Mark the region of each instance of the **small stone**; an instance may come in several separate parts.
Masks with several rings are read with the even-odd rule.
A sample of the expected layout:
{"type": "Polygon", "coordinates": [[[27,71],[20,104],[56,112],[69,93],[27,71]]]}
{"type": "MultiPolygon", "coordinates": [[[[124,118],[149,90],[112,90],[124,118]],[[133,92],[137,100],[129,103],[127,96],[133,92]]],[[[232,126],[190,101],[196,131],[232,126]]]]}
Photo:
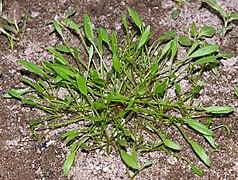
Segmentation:
{"type": "Polygon", "coordinates": [[[40,12],[34,12],[34,10],[31,14],[31,17],[34,18],[35,18],[40,15],[40,12]]]}
{"type": "Polygon", "coordinates": [[[107,166],[102,169],[104,173],[106,173],[110,170],[109,169],[107,166]]]}

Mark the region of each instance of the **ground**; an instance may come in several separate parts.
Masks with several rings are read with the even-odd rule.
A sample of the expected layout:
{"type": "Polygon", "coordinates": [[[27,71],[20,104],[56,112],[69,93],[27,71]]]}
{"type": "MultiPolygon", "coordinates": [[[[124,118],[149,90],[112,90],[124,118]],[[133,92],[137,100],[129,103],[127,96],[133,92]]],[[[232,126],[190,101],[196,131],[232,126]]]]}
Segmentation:
{"type": "MultiPolygon", "coordinates": [[[[62,168],[64,160],[68,152],[66,144],[60,138],[60,131],[50,133],[46,138],[37,142],[32,140],[29,125],[29,121],[39,116],[42,112],[28,107],[24,107],[19,101],[12,99],[3,99],[2,95],[12,88],[16,89],[22,87],[19,76],[22,68],[15,60],[24,59],[39,64],[41,61],[50,59],[51,55],[45,50],[48,45],[54,46],[59,43],[59,38],[54,34],[52,25],[49,24],[50,20],[60,17],[71,8],[76,8],[77,12],[73,19],[78,23],[82,23],[83,14],[88,13],[95,28],[101,26],[105,28],[109,31],[114,30],[118,33],[122,32],[121,21],[121,13],[127,14],[127,7],[132,7],[140,14],[146,24],[150,24],[154,38],[161,36],[170,30],[177,29],[180,34],[184,27],[188,27],[193,20],[200,27],[206,25],[214,26],[218,32],[221,28],[222,22],[214,11],[205,6],[201,6],[200,2],[193,0],[188,0],[186,5],[181,10],[181,16],[176,21],[171,18],[171,13],[178,5],[171,0],[132,0],[128,1],[104,0],[57,0],[41,1],[19,0],[20,5],[29,11],[29,19],[24,39],[16,43],[13,51],[10,50],[6,37],[0,34],[0,65],[3,69],[3,74],[0,79],[0,155],[0,179],[28,180],[35,179],[71,179],[75,180],[80,179],[128,179],[124,165],[116,154],[107,156],[101,151],[86,153],[80,152],[67,178],[62,175],[62,168]]],[[[235,108],[234,113],[228,116],[216,117],[213,125],[225,124],[231,128],[231,136],[227,136],[225,129],[219,129],[214,132],[216,141],[218,145],[218,152],[210,154],[211,160],[211,168],[207,168],[195,158],[190,151],[185,151],[185,155],[193,159],[204,172],[204,176],[200,178],[193,173],[185,162],[178,160],[160,152],[147,156],[157,157],[157,163],[139,173],[136,179],[227,179],[232,180],[238,179],[238,147],[237,143],[238,135],[238,128],[237,124],[238,114],[238,99],[234,96],[233,89],[238,82],[238,57],[224,62],[219,66],[219,75],[215,76],[208,72],[204,76],[205,84],[201,94],[203,105],[229,105],[235,108]]],[[[221,49],[238,54],[238,29],[236,26],[232,31],[228,33],[223,42],[221,49]]],[[[238,0],[217,0],[222,6],[225,9],[231,13],[238,13],[238,0]]],[[[3,2],[3,7],[6,12],[13,1],[7,0],[3,2]]],[[[211,41],[221,43],[217,34],[211,41]]]]}

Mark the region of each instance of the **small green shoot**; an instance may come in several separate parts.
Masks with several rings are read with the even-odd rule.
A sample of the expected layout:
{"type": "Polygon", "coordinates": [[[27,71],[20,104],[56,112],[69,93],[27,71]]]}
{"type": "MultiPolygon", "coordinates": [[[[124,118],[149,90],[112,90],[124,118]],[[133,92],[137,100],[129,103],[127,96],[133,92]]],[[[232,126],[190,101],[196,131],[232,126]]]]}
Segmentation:
{"type": "Polygon", "coordinates": [[[25,33],[27,21],[28,21],[28,14],[26,10],[23,19],[24,20],[22,20],[22,16],[23,14],[22,9],[19,4],[18,1],[14,1],[9,10],[8,15],[2,13],[2,0],[0,2],[0,18],[1,18],[6,22],[2,23],[4,24],[0,23],[0,33],[4,34],[8,39],[11,49],[15,48],[14,47],[14,41],[18,41],[22,39],[25,33]],[[21,21],[23,21],[23,26],[21,27],[19,27],[19,25],[21,21]]]}
{"type": "Polygon", "coordinates": [[[238,13],[230,14],[222,9],[220,5],[215,1],[217,0],[202,0],[202,2],[206,3],[212,8],[218,12],[222,18],[223,22],[223,26],[221,30],[220,35],[221,40],[223,40],[228,31],[232,30],[233,26],[232,22],[235,20],[238,20],[238,13]]]}

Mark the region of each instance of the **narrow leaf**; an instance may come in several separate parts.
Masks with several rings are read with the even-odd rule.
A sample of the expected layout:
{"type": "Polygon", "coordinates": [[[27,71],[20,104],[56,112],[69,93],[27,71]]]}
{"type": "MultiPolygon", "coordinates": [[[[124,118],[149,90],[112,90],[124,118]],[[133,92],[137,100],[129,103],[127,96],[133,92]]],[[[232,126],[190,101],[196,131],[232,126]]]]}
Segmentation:
{"type": "Polygon", "coordinates": [[[112,32],[111,38],[112,42],[112,50],[113,54],[116,54],[118,47],[116,36],[115,32],[112,32]]]}
{"type": "MultiPolygon", "coordinates": [[[[12,90],[14,89],[10,90],[13,91],[20,96],[24,94],[32,91],[33,90],[21,89],[12,90]]],[[[4,97],[2,98],[12,98],[13,96],[8,93],[10,92],[8,92],[2,96],[4,97]]]]}
{"type": "Polygon", "coordinates": [[[167,139],[163,139],[163,141],[164,145],[172,149],[177,150],[181,150],[181,147],[172,141],[173,140],[167,139]]]}
{"type": "Polygon", "coordinates": [[[199,65],[209,63],[216,62],[217,58],[217,56],[207,56],[209,57],[204,57],[200,59],[195,61],[193,64],[194,65],[199,65]]]}
{"type": "Polygon", "coordinates": [[[140,30],[141,30],[142,26],[142,21],[138,13],[129,7],[128,10],[129,13],[135,23],[140,30]]]}
{"type": "Polygon", "coordinates": [[[220,51],[219,51],[217,55],[217,57],[220,57],[225,59],[229,59],[237,56],[236,55],[236,54],[230,52],[220,51]]]}
{"type": "Polygon", "coordinates": [[[149,25],[142,34],[141,38],[138,45],[138,50],[140,48],[145,44],[149,37],[150,33],[150,25],[149,25]]]}
{"type": "Polygon", "coordinates": [[[17,62],[24,66],[26,69],[34,73],[41,75],[45,75],[45,73],[41,68],[34,64],[30,62],[23,60],[17,60],[17,62]]]}
{"type": "Polygon", "coordinates": [[[229,106],[212,106],[208,107],[204,108],[204,109],[207,113],[218,114],[226,114],[230,113],[234,111],[234,108],[229,106]]]}
{"type": "Polygon", "coordinates": [[[92,27],[92,25],[89,17],[86,13],[84,16],[84,28],[85,34],[88,40],[93,44],[94,44],[94,37],[92,27]]]}
{"type": "Polygon", "coordinates": [[[70,50],[67,46],[60,44],[56,46],[56,50],[66,53],[70,53],[70,50]]]}
{"type": "Polygon", "coordinates": [[[48,47],[47,50],[54,54],[57,58],[61,64],[65,65],[69,63],[65,60],[65,59],[59,52],[55,51],[52,47],[48,47]]]}
{"type": "Polygon", "coordinates": [[[63,166],[63,170],[64,176],[68,176],[69,169],[70,169],[74,161],[76,153],[76,151],[73,151],[66,159],[63,166]]]}
{"type": "Polygon", "coordinates": [[[78,73],[76,76],[76,80],[79,91],[84,95],[87,96],[87,90],[86,79],[80,75],[78,73]]]}
{"type": "Polygon", "coordinates": [[[197,167],[192,164],[189,164],[189,165],[194,172],[195,173],[199,176],[203,176],[203,174],[197,167]]]}
{"type": "Polygon", "coordinates": [[[138,164],[138,163],[137,159],[133,157],[123,150],[120,150],[120,154],[123,161],[130,167],[137,170],[139,169],[138,164]]]}
{"type": "Polygon", "coordinates": [[[175,89],[177,94],[180,95],[181,91],[180,85],[179,84],[175,82],[174,86],[175,84],[175,89]]]}
{"type": "Polygon", "coordinates": [[[178,49],[178,36],[176,35],[175,34],[174,39],[171,44],[171,51],[172,49],[171,59],[174,59],[175,55],[176,56],[178,49]]]}
{"type": "Polygon", "coordinates": [[[121,72],[121,65],[119,59],[116,54],[114,54],[112,60],[113,62],[113,66],[115,70],[119,73],[121,72]]]}
{"type": "Polygon", "coordinates": [[[205,135],[203,135],[204,137],[215,150],[217,147],[215,143],[214,138],[211,136],[203,134],[205,135]]]}
{"type": "Polygon", "coordinates": [[[198,34],[196,24],[193,22],[192,21],[191,28],[191,33],[192,37],[197,37],[198,34]]]}
{"type": "Polygon", "coordinates": [[[208,129],[208,127],[195,120],[191,119],[186,119],[185,122],[191,127],[195,130],[205,135],[211,136],[213,135],[212,131],[208,129]]]}
{"type": "Polygon", "coordinates": [[[204,47],[203,47],[199,49],[190,55],[189,57],[192,58],[204,56],[212,53],[218,50],[219,49],[219,45],[209,45],[204,47]]]}
{"type": "Polygon", "coordinates": [[[63,33],[58,21],[57,20],[53,20],[53,23],[56,30],[61,37],[61,38],[65,38],[63,36],[63,33]]]}
{"type": "Polygon", "coordinates": [[[189,142],[194,151],[203,162],[209,167],[210,167],[210,162],[209,158],[206,153],[202,147],[192,140],[189,141],[189,142]]]}

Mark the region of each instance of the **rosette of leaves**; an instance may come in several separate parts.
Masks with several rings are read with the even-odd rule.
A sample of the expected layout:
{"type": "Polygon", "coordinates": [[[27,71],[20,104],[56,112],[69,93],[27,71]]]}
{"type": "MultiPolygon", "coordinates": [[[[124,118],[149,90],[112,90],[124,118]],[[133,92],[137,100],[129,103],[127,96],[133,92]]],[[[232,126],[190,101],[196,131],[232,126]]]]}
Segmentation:
{"type": "Polygon", "coordinates": [[[128,25],[126,16],[122,13],[122,22],[125,32],[123,39],[118,39],[115,31],[110,34],[101,26],[95,31],[88,15],[84,15],[83,27],[78,25],[70,19],[68,15],[60,21],[54,20],[53,23],[56,31],[63,42],[54,48],[50,46],[46,49],[54,55],[51,60],[42,62],[40,66],[24,60],[17,61],[30,72],[38,75],[34,81],[25,76],[21,77],[22,81],[30,87],[26,89],[9,90],[3,97],[8,98],[16,98],[28,105],[43,110],[50,115],[31,121],[31,128],[34,139],[39,139],[43,137],[41,127],[48,127],[52,130],[74,124],[75,129],[68,130],[61,136],[69,145],[71,152],[65,161],[63,169],[65,175],[68,175],[69,170],[73,163],[78,150],[82,149],[86,151],[102,148],[108,153],[117,151],[124,163],[134,172],[133,177],[142,169],[153,164],[151,160],[139,164],[138,157],[143,153],[162,150],[187,162],[195,173],[201,176],[202,172],[188,159],[176,154],[184,149],[175,139],[168,129],[172,126],[180,132],[181,136],[205,165],[210,167],[210,160],[205,149],[188,134],[193,133],[206,139],[213,149],[217,148],[213,138],[213,131],[215,127],[211,128],[211,118],[203,120],[204,114],[208,117],[214,114],[225,114],[233,112],[233,108],[228,106],[217,106],[203,107],[194,103],[195,96],[198,96],[203,84],[200,77],[207,63],[218,61],[219,46],[201,42],[199,39],[192,41],[186,54],[182,59],[177,59],[177,55],[180,44],[177,32],[169,32],[154,42],[150,40],[152,36],[149,25],[145,27],[139,14],[129,7],[128,11],[136,26],[134,30],[128,25]],[[70,32],[81,40],[83,49],[79,49],[67,43],[65,34],[70,32]],[[185,90],[180,85],[180,81],[185,78],[190,79],[191,88],[185,90]],[[167,91],[174,90],[177,96],[171,97],[167,91]],[[80,52],[85,52],[86,56],[79,57],[80,52]],[[195,66],[200,71],[193,71],[195,66]],[[60,96],[62,89],[65,94],[60,96]]]}

